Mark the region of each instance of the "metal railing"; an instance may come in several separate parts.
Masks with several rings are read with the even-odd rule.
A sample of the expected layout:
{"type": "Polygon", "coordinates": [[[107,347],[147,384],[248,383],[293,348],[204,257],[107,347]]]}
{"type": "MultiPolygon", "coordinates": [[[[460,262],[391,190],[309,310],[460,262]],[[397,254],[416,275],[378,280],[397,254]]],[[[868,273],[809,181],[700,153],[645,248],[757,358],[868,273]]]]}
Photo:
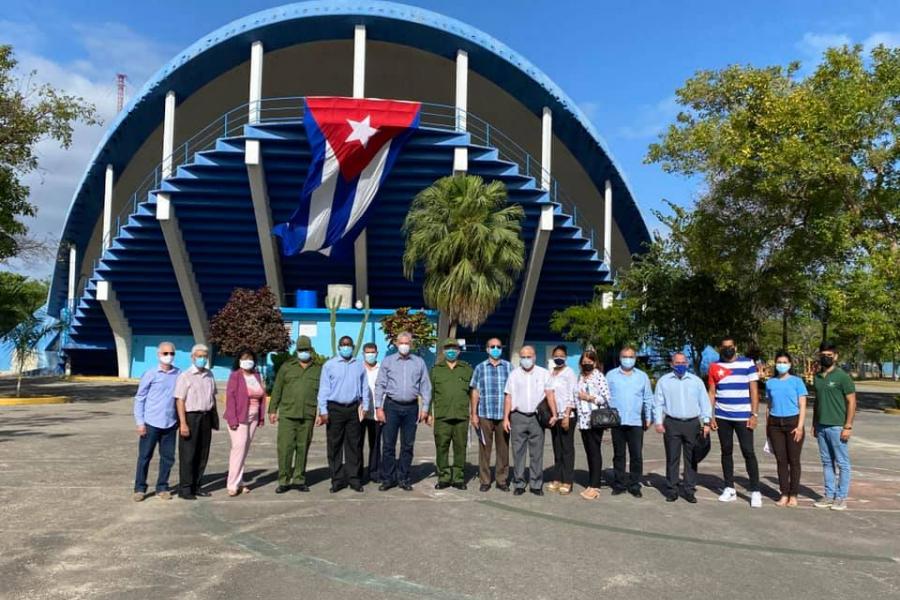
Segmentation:
{"type": "MultiPolygon", "coordinates": [[[[253,123],[301,122],[305,113],[304,96],[266,98],[253,103],[245,103],[228,111],[176,146],[171,155],[167,156],[148,173],[115,217],[109,232],[103,236],[102,245],[104,252],[152,190],[160,190],[163,180],[176,174],[178,167],[192,163],[197,153],[214,148],[219,139],[243,133],[243,128],[253,123]]],[[[534,178],[540,188],[544,180],[549,181],[548,193],[552,201],[560,205],[561,209],[570,215],[585,237],[589,238],[593,247],[596,238],[594,228],[578,212],[576,204],[560,188],[558,180],[545,170],[540,162],[507,135],[473,113],[460,110],[455,106],[433,103],[421,103],[420,125],[435,129],[468,133],[474,144],[496,148],[500,159],[516,164],[523,175],[534,178]]],[[[94,271],[103,255],[93,261],[94,271]]],[[[607,263],[608,257],[602,256],[607,263]]]]}

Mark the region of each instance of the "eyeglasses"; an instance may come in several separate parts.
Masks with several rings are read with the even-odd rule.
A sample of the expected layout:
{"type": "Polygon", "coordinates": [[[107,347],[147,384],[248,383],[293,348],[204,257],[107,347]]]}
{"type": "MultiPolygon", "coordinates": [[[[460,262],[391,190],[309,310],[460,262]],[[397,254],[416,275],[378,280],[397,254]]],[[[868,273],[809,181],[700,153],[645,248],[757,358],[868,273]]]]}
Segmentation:
{"type": "Polygon", "coordinates": [[[164,356],[173,356],[176,354],[173,352],[161,352],[161,355],[164,356]]]}
{"type": "Polygon", "coordinates": [[[489,346],[489,349],[502,349],[502,346],[500,345],[493,345],[489,346]]]}

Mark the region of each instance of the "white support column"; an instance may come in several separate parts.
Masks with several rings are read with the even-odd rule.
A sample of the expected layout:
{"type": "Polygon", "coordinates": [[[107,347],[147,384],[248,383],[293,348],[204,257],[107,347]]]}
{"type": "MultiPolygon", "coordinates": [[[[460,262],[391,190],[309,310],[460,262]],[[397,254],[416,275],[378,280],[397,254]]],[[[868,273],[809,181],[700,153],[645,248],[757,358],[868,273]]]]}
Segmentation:
{"type": "MultiPolygon", "coordinates": [[[[365,98],[366,32],[366,25],[356,25],[354,31],[353,89],[353,98],[365,98]]],[[[354,242],[355,295],[357,300],[365,302],[368,292],[368,271],[367,232],[363,229],[354,242]]]]}
{"type": "Polygon", "coordinates": [[[455,100],[456,112],[457,117],[456,122],[457,131],[463,132],[467,130],[467,107],[468,85],[468,53],[462,50],[458,50],[456,60],[455,100]]]}
{"type": "Polygon", "coordinates": [[[611,257],[612,245],[612,185],[610,180],[606,180],[605,184],[604,203],[603,234],[603,247],[604,255],[603,259],[612,272],[612,265],[611,257]]]}
{"type": "Polygon", "coordinates": [[[113,232],[112,231],[112,212],[113,194],[114,172],[113,166],[108,164],[106,168],[105,175],[103,215],[103,221],[101,243],[101,256],[103,250],[107,249],[111,244],[113,232]]]}
{"type": "Polygon", "coordinates": [[[540,183],[542,188],[546,191],[550,191],[552,152],[552,113],[549,108],[544,107],[542,117],[541,171],[540,183]]]}
{"type": "Polygon", "coordinates": [[[250,70],[249,93],[248,108],[249,106],[248,123],[251,124],[260,122],[263,74],[263,65],[264,49],[261,41],[254,41],[251,46],[250,70]]]}
{"type": "Polygon", "coordinates": [[[193,269],[191,260],[186,248],[177,218],[169,196],[166,192],[157,194],[156,217],[162,230],[167,248],[195,342],[204,344],[208,343],[209,328],[207,315],[193,269]]]}
{"type": "Polygon", "coordinates": [[[520,348],[524,344],[546,251],[554,226],[554,209],[551,204],[543,207],[526,268],[521,285],[515,314],[513,320],[510,341],[510,352],[514,363],[518,365],[518,352],[520,348]]]}
{"type": "Polygon", "coordinates": [[[260,140],[247,140],[245,146],[245,162],[247,170],[259,241],[267,285],[281,302],[284,303],[284,289],[280,266],[280,259],[277,244],[272,234],[273,222],[271,214],[264,167],[261,152],[260,140]]]}
{"type": "Polygon", "coordinates": [[[73,243],[69,248],[68,271],[67,307],[70,312],[74,310],[75,298],[76,272],[77,249],[73,243]]]}
{"type": "Polygon", "coordinates": [[[175,117],[176,99],[174,91],[169,91],[166,96],[165,100],[164,121],[163,137],[162,160],[162,179],[168,178],[172,174],[173,164],[172,156],[174,151],[175,117]]]}
{"type": "Polygon", "coordinates": [[[132,345],[132,332],[116,295],[109,282],[101,280],[97,282],[96,295],[110,324],[116,348],[118,377],[127,379],[130,375],[132,345]]]}

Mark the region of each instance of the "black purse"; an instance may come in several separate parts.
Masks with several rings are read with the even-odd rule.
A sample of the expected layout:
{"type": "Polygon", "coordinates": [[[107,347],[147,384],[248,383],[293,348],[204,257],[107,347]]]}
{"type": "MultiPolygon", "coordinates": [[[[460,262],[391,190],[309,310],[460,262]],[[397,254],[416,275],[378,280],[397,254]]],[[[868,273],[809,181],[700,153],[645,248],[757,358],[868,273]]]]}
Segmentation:
{"type": "Polygon", "coordinates": [[[536,417],[542,428],[549,428],[551,419],[552,419],[553,415],[546,398],[544,398],[538,405],[536,408],[536,417]]]}
{"type": "Polygon", "coordinates": [[[621,421],[619,413],[617,409],[609,406],[602,406],[594,409],[590,414],[590,427],[593,429],[605,429],[621,425],[621,421]]]}

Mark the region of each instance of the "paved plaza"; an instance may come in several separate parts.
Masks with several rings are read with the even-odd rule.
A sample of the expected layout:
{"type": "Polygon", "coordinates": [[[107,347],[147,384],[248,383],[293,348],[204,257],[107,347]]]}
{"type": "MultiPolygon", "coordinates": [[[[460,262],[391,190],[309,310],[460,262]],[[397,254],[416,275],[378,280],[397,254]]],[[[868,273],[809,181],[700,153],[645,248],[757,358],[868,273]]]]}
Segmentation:
{"type": "MultiPolygon", "coordinates": [[[[599,501],[589,503],[577,495],[588,474],[580,441],[576,442],[576,492],[568,497],[478,493],[476,481],[465,491],[435,491],[431,429],[420,427],[416,447],[413,491],[380,492],[371,484],[364,493],[329,493],[323,429],[317,429],[310,455],[312,492],[275,495],[275,427],[267,425],[257,433],[246,466],[254,491],[231,499],[224,490],[229,442],[226,431],[216,432],[206,479],[213,496],[193,502],[148,498],[140,504],[130,500],[137,445],[131,414],[132,382],[44,383],[29,386],[31,392],[72,395],[74,403],[0,408],[0,597],[5,598],[353,598],[598,598],[608,594],[618,598],[837,598],[879,600],[900,597],[900,416],[888,416],[876,408],[899,390],[887,383],[861,388],[861,405],[850,448],[855,471],[848,511],[841,513],[812,507],[821,490],[821,468],[814,442],[804,445],[801,507],[786,510],[773,505],[777,487],[774,458],[762,452],[763,436],[756,439],[765,499],[764,508],[751,510],[739,476],[740,501],[729,505],[716,502],[721,473],[717,442],[702,465],[697,505],[662,500],[664,465],[661,437],[650,430],[645,437],[645,484],[643,498],[611,497],[606,486],[599,501]]],[[[468,454],[468,476],[474,478],[478,452],[473,438],[468,454]]],[[[608,435],[604,440],[604,466],[611,466],[612,450],[608,435]]],[[[8,395],[11,380],[0,380],[0,395],[8,395]]],[[[736,472],[741,475],[743,462],[736,450],[736,472]]],[[[548,435],[544,463],[552,458],[548,435]]],[[[152,489],[157,463],[153,460],[150,483],[152,489]]]]}

